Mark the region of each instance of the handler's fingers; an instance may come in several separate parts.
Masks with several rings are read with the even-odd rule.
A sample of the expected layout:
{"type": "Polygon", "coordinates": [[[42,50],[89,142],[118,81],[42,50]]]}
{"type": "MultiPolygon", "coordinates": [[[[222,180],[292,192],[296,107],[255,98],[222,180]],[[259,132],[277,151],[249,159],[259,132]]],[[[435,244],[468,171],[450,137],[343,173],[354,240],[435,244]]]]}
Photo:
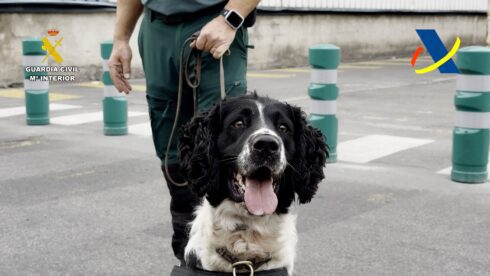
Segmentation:
{"type": "Polygon", "coordinates": [[[222,46],[217,47],[213,54],[213,58],[218,59],[220,58],[225,54],[229,47],[230,46],[226,44],[220,45],[222,46]]]}
{"type": "Polygon", "coordinates": [[[206,52],[210,52],[210,51],[214,46],[215,48],[216,41],[212,39],[212,38],[209,34],[206,39],[205,43],[202,50],[206,52]]]}
{"type": "Polygon", "coordinates": [[[109,69],[110,75],[115,87],[118,91],[119,92],[123,92],[127,94],[131,89],[131,88],[128,82],[124,79],[123,75],[122,66],[121,64],[110,64],[109,69]]]}
{"type": "Polygon", "coordinates": [[[210,52],[211,49],[215,47],[218,42],[216,37],[212,34],[204,32],[201,32],[196,42],[196,45],[198,49],[206,52],[210,52]],[[202,41],[202,45],[200,45],[203,48],[199,48],[199,45],[200,41],[202,41]]]}
{"type": "Polygon", "coordinates": [[[131,76],[131,68],[130,63],[131,65],[131,60],[127,58],[123,58],[122,61],[122,69],[124,76],[125,79],[129,79],[131,76]]]}
{"type": "Polygon", "coordinates": [[[124,93],[129,94],[129,93],[132,89],[132,87],[128,80],[124,77],[122,77],[121,80],[124,84],[126,87],[128,89],[124,91],[124,93]]]}
{"type": "Polygon", "coordinates": [[[194,46],[199,50],[203,50],[206,43],[206,37],[202,34],[200,34],[195,41],[194,46]]]}

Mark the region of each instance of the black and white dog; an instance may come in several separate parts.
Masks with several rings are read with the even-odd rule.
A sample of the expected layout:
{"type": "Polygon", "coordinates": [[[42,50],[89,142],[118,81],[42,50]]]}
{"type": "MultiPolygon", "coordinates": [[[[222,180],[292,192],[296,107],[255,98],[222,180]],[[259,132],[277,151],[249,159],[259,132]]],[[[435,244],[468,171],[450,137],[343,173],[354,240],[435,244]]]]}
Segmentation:
{"type": "Polygon", "coordinates": [[[291,276],[293,271],[297,238],[295,222],[297,216],[287,211],[297,196],[299,203],[308,203],[316,192],[320,181],[324,178],[323,168],[327,157],[327,149],[320,131],[308,125],[303,112],[297,107],[271,99],[252,94],[223,101],[207,113],[197,116],[183,128],[180,138],[179,149],[182,174],[198,195],[206,197],[196,211],[196,216],[192,224],[189,241],[185,251],[186,263],[205,270],[227,272],[233,271],[232,262],[250,260],[258,271],[285,267],[291,276]]]}

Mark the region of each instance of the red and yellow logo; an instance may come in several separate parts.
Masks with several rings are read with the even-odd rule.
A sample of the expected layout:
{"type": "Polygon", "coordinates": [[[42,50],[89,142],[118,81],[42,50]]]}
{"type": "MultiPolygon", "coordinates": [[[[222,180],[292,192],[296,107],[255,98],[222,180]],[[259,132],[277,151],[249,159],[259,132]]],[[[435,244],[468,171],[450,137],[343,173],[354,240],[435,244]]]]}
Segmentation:
{"type": "MultiPolygon", "coordinates": [[[[61,43],[63,39],[63,36],[58,39],[55,38],[55,42],[54,45],[52,44],[48,38],[49,37],[44,37],[42,38],[43,44],[42,49],[46,51],[47,53],[45,57],[42,62],[44,62],[50,55],[59,65],[63,60],[63,59],[58,52],[57,53],[56,47],[61,46],[61,43]]],[[[55,37],[56,36],[60,33],[60,31],[56,29],[49,29],[47,32],[49,36],[55,37]]]]}

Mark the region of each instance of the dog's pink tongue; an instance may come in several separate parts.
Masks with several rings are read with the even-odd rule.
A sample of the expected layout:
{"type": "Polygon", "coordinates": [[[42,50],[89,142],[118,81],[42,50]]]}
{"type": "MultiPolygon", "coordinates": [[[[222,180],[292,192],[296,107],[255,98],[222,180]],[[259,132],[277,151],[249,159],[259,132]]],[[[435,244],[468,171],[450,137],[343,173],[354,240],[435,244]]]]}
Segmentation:
{"type": "Polygon", "coordinates": [[[266,214],[272,214],[276,209],[278,204],[278,200],[276,195],[273,189],[273,182],[272,178],[265,180],[256,180],[245,177],[246,187],[244,197],[245,204],[249,212],[253,214],[258,216],[266,214]]]}

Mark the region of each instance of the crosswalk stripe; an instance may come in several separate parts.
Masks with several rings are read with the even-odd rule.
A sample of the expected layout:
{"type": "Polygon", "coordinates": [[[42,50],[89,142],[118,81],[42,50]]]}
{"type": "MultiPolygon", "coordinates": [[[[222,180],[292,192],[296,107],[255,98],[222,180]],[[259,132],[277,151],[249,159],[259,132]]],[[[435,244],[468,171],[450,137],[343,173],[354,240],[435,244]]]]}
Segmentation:
{"type": "Polygon", "coordinates": [[[439,174],[449,175],[451,172],[452,166],[449,166],[449,167],[442,169],[436,172],[439,174]]]}
{"type": "Polygon", "coordinates": [[[132,134],[143,136],[151,136],[152,134],[150,122],[146,122],[146,123],[137,124],[128,126],[128,131],[131,135],[132,134]]]}
{"type": "MultiPolygon", "coordinates": [[[[51,123],[53,124],[64,125],[76,125],[94,122],[101,121],[103,120],[103,112],[94,112],[90,113],[85,113],[70,115],[51,118],[51,123]]],[[[147,115],[147,113],[145,112],[139,112],[129,111],[128,113],[128,117],[133,117],[147,115]]]]}
{"type": "MultiPolygon", "coordinates": [[[[26,112],[25,106],[19,106],[21,107],[16,107],[6,108],[0,109],[0,118],[2,118],[16,116],[25,114],[26,112]]],[[[62,104],[50,104],[50,108],[49,106],[50,111],[66,110],[80,108],[81,106],[62,104]]]]}
{"type": "Polygon", "coordinates": [[[356,163],[366,163],[392,154],[411,148],[420,146],[434,142],[434,140],[403,137],[384,135],[370,135],[338,144],[338,160],[356,163]]]}

